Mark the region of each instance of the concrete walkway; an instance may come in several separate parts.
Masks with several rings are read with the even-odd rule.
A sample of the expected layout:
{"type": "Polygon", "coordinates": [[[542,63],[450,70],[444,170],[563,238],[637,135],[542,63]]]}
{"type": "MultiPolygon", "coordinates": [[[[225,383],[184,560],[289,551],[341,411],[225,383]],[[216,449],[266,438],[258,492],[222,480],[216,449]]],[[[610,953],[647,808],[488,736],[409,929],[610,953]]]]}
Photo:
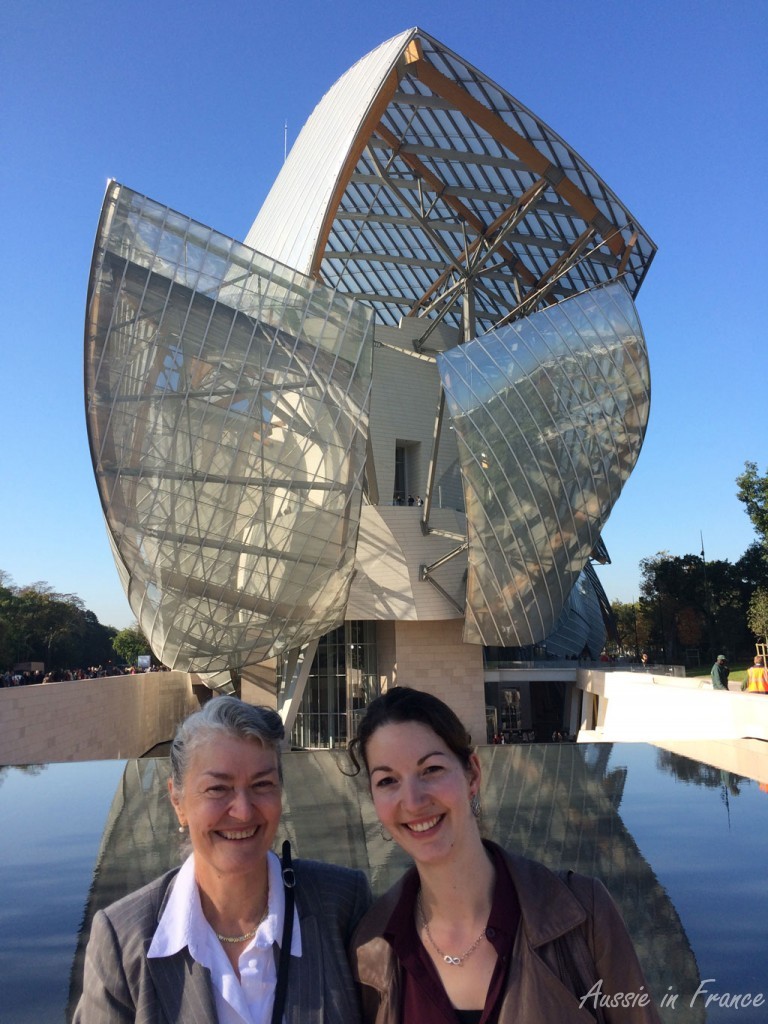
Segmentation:
{"type": "Polygon", "coordinates": [[[702,761],[722,769],[768,784],[768,697],[741,692],[740,682],[733,682],[728,692],[714,690],[707,676],[685,678],[613,672],[579,671],[577,686],[585,691],[582,705],[592,716],[578,732],[578,742],[648,742],[702,761]]]}

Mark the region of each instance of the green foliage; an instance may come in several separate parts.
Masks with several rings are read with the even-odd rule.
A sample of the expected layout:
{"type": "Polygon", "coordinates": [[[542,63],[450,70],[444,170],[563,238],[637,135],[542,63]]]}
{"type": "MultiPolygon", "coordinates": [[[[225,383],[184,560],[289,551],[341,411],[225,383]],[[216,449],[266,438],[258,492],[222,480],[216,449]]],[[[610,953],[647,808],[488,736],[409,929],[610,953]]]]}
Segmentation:
{"type": "Polygon", "coordinates": [[[113,649],[126,664],[135,665],[140,655],[152,654],[148,641],[137,624],[131,627],[126,628],[117,633],[112,642],[113,649]]]}
{"type": "Polygon", "coordinates": [[[763,545],[768,546],[768,473],[760,477],[756,462],[746,461],[744,472],[735,479],[738,487],[737,498],[744,503],[747,513],[763,545]]]}
{"type": "Polygon", "coordinates": [[[768,589],[760,588],[755,591],[749,603],[747,614],[747,622],[750,629],[759,640],[768,643],[768,589]]]}
{"type": "Polygon", "coordinates": [[[743,584],[751,590],[762,588],[768,589],[768,545],[763,545],[758,542],[754,542],[746,550],[736,564],[737,571],[743,584]]]}
{"type": "Polygon", "coordinates": [[[56,593],[47,583],[37,582],[21,587],[15,586],[8,574],[0,570],[0,666],[9,667],[20,662],[33,661],[44,662],[46,669],[77,667],[81,668],[105,663],[112,658],[111,640],[116,631],[100,623],[94,613],[85,608],[81,599],[74,595],[56,593]]]}
{"type": "Polygon", "coordinates": [[[706,562],[698,555],[673,556],[663,551],[641,561],[640,604],[643,618],[649,626],[649,644],[659,660],[675,663],[684,663],[687,649],[697,650],[707,659],[712,658],[722,650],[728,652],[742,652],[750,646],[746,627],[746,610],[751,590],[750,581],[763,573],[762,561],[752,552],[736,565],[724,560],[706,562]]]}
{"type": "Polygon", "coordinates": [[[704,664],[707,672],[717,654],[723,652],[731,658],[748,657],[750,665],[754,649],[751,631],[768,642],[768,545],[755,541],[735,564],[726,560],[706,561],[699,555],[675,556],[664,550],[642,559],[639,601],[631,603],[613,601],[611,605],[617,636],[605,646],[611,655],[639,660],[642,651],[648,652],[651,662],[685,664],[691,661],[691,673],[699,675],[704,664]]]}
{"type": "Polygon", "coordinates": [[[628,603],[615,600],[610,603],[616,625],[616,640],[606,644],[608,653],[620,657],[629,657],[639,661],[642,652],[647,651],[650,646],[650,628],[648,619],[643,607],[640,602],[628,603]]]}

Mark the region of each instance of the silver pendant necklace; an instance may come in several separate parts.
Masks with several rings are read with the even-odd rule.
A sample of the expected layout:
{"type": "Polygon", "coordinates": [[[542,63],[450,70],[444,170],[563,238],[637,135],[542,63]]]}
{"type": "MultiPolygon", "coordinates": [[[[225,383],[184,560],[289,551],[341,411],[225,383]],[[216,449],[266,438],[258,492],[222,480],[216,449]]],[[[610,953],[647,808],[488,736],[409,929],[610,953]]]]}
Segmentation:
{"type": "Polygon", "coordinates": [[[434,949],[446,964],[453,966],[462,966],[464,961],[476,950],[486,934],[486,928],[483,929],[477,938],[467,950],[461,956],[452,956],[441,950],[435,941],[430,931],[423,908],[422,895],[421,889],[419,889],[417,900],[417,909],[427,937],[434,949]]]}

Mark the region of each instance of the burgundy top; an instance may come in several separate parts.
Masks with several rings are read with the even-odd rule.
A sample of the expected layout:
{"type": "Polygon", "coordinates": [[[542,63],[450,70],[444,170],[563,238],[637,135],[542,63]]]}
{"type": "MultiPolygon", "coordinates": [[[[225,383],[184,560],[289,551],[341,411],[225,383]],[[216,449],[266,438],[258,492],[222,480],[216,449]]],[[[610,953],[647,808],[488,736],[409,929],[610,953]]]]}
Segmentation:
{"type": "Polygon", "coordinates": [[[384,937],[391,945],[403,968],[403,1001],[401,1019],[404,1024],[492,1024],[497,1020],[511,956],[514,939],[520,922],[520,909],[516,892],[499,847],[489,843],[483,843],[495,869],[496,877],[491,910],[486,928],[486,937],[496,950],[497,958],[484,1006],[473,1010],[458,1011],[452,1006],[433,963],[417,932],[414,915],[420,880],[414,868],[405,877],[401,895],[384,931],[384,937]]]}

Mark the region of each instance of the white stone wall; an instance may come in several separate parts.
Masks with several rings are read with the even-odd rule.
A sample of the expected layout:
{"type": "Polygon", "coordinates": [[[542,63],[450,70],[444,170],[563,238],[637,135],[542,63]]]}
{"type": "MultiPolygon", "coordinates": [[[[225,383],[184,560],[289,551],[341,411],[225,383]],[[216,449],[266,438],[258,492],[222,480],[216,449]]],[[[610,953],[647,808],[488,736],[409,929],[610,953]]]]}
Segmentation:
{"type": "Polygon", "coordinates": [[[200,706],[192,688],[192,677],[185,672],[171,671],[0,689],[0,764],[23,764],[131,758],[139,757],[154,746],[171,738],[178,722],[200,706]]]}
{"type": "Polygon", "coordinates": [[[449,620],[440,622],[399,622],[395,624],[396,636],[396,656],[394,684],[409,686],[432,693],[446,702],[456,713],[470,732],[474,743],[486,743],[484,685],[482,647],[462,643],[462,620],[449,620]]]}
{"type": "MultiPolygon", "coordinates": [[[[345,617],[350,620],[361,619],[375,620],[462,619],[462,614],[431,583],[420,580],[420,566],[432,564],[457,547],[466,534],[466,518],[463,513],[449,510],[436,510],[431,517],[430,525],[453,535],[423,534],[420,525],[422,510],[417,507],[364,506],[355,563],[355,572],[345,617]]],[[[441,587],[463,607],[465,589],[464,576],[467,565],[467,553],[461,553],[435,570],[435,578],[441,587]]]]}
{"type": "MultiPolygon", "coordinates": [[[[380,346],[374,349],[374,360],[370,428],[380,505],[392,504],[395,475],[395,443],[418,445],[413,450],[408,486],[414,496],[424,496],[426,486],[439,393],[439,375],[434,360],[425,356],[418,356],[407,350],[380,346]]],[[[457,470],[458,449],[453,431],[447,430],[445,420],[438,454],[437,471],[433,505],[449,508],[463,508],[463,498],[457,470]]],[[[377,326],[376,339],[384,338],[388,329],[394,338],[400,332],[377,326]]]]}
{"type": "Polygon", "coordinates": [[[737,692],[714,691],[709,683],[696,683],[691,680],[642,673],[614,672],[580,669],[577,674],[577,686],[588,695],[597,695],[598,715],[596,724],[585,718],[585,729],[579,736],[579,740],[599,740],[615,742],[653,742],[660,740],[738,739],[748,737],[764,741],[768,740],[768,697],[737,692]]]}
{"type": "Polygon", "coordinates": [[[273,658],[256,666],[248,666],[241,671],[241,698],[245,703],[273,708],[277,708],[277,659],[273,658]]]}
{"type": "Polygon", "coordinates": [[[376,642],[379,685],[382,692],[395,683],[397,663],[396,648],[396,624],[392,621],[378,621],[376,627],[376,642]]]}

